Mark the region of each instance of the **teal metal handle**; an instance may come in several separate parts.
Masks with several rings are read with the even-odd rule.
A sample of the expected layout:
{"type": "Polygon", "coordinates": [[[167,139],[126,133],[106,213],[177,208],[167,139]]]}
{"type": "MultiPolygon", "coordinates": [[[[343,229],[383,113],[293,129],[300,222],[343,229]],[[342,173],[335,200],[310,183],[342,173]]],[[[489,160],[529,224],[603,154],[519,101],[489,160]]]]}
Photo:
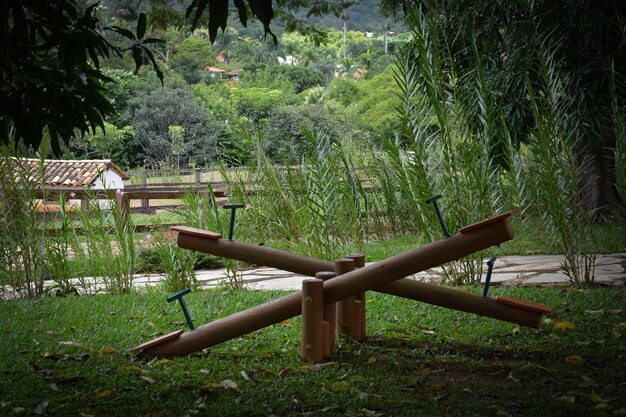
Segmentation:
{"type": "Polygon", "coordinates": [[[243,208],[245,206],[242,204],[227,204],[223,206],[226,209],[230,209],[231,211],[229,230],[229,235],[228,240],[232,241],[233,240],[233,236],[235,220],[235,214],[237,209],[239,208],[243,208]]]}
{"type": "Polygon", "coordinates": [[[447,238],[451,236],[451,234],[448,229],[444,218],[439,205],[438,200],[442,198],[442,195],[437,195],[435,196],[430,198],[426,200],[427,205],[428,204],[433,204],[437,215],[445,236],[447,238]]]}
{"type": "Polygon", "coordinates": [[[180,304],[182,310],[185,316],[187,323],[192,331],[195,329],[191,318],[188,311],[183,297],[187,294],[191,292],[190,287],[184,290],[167,298],[167,302],[170,303],[176,300],[178,300],[180,304]]]}
{"type": "Polygon", "coordinates": [[[488,290],[489,290],[490,282],[493,270],[494,264],[498,257],[494,256],[487,262],[488,268],[483,289],[482,296],[483,298],[487,298],[488,290]]]}

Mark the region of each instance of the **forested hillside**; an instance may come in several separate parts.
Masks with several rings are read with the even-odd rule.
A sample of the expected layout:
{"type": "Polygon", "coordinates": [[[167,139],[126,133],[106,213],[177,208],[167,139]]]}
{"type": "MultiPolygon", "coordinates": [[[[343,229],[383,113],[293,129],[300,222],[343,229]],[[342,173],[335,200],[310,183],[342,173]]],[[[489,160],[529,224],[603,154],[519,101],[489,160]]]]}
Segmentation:
{"type": "MultiPolygon", "coordinates": [[[[277,46],[262,36],[262,28],[251,25],[246,30],[229,27],[211,44],[206,28],[190,33],[169,24],[167,29],[153,28],[151,36],[162,38],[165,43],[153,49],[156,59],[165,76],[163,87],[153,71],[147,68],[133,75],[134,63],[130,57],[114,57],[103,62],[105,72],[114,82],[107,84],[107,96],[115,106],[116,114],[106,120],[105,128],[72,140],[62,151],[66,158],[111,158],[123,168],[157,166],[196,167],[246,164],[251,152],[251,145],[244,138],[251,133],[263,136],[267,154],[276,162],[291,158],[302,151],[302,127],[322,130],[335,139],[355,139],[367,146],[380,143],[383,136],[391,134],[395,123],[396,88],[392,70],[393,54],[408,39],[407,34],[369,34],[350,29],[345,37],[342,31],[327,28],[327,43],[318,46],[297,33],[281,33],[277,46]]],[[[135,14],[149,10],[143,2],[123,2],[114,0],[105,2],[99,11],[103,18],[123,27],[131,27],[135,14]]],[[[356,16],[359,9],[356,5],[348,10],[356,16]]],[[[177,11],[184,12],[182,4],[177,11]]]]}

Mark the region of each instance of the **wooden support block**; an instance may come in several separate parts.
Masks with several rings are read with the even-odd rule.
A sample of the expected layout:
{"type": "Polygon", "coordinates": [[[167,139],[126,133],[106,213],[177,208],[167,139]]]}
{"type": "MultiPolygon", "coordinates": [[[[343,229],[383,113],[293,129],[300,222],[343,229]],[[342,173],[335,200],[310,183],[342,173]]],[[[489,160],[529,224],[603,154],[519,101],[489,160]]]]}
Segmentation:
{"type": "Polygon", "coordinates": [[[171,230],[176,232],[190,235],[195,236],[207,238],[207,239],[218,240],[222,238],[221,234],[201,229],[184,226],[175,226],[170,228],[171,230]]]}
{"type": "Polygon", "coordinates": [[[323,354],[323,326],[322,322],[323,310],[323,281],[316,279],[305,279],[302,283],[302,329],[301,352],[301,359],[316,362],[321,362],[323,354]]]}
{"type": "Polygon", "coordinates": [[[513,306],[527,310],[536,312],[542,314],[549,314],[553,311],[551,307],[543,304],[535,303],[528,301],[505,296],[497,296],[496,301],[500,303],[509,305],[513,306]]]}
{"type": "MultiPolygon", "coordinates": [[[[329,350],[328,355],[324,354],[324,358],[330,357],[334,348],[336,337],[336,303],[332,303],[328,304],[325,303],[323,309],[323,321],[328,323],[328,330],[329,334],[328,339],[328,348],[329,350]]],[[[315,277],[325,282],[326,281],[335,277],[336,275],[334,272],[326,271],[316,273],[315,277]]]]}
{"type": "MultiPolygon", "coordinates": [[[[354,338],[357,333],[356,325],[355,296],[350,296],[338,302],[336,312],[337,332],[337,336],[348,337],[354,338]]],[[[354,271],[355,267],[355,263],[353,259],[346,258],[335,261],[335,272],[337,276],[354,271]]]]}

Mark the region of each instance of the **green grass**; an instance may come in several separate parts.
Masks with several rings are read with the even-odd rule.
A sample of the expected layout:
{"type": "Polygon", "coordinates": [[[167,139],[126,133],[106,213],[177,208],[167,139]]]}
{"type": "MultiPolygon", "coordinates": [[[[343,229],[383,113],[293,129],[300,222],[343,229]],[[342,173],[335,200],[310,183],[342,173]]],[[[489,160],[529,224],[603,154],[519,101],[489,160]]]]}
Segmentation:
{"type": "MultiPolygon", "coordinates": [[[[261,416],[278,415],[370,415],[525,416],[609,416],[626,414],[625,288],[574,290],[548,288],[518,289],[497,288],[495,292],[546,303],[556,308],[552,316],[539,330],[520,328],[514,325],[379,294],[368,294],[368,341],[339,343],[331,364],[318,367],[299,361],[300,318],[296,318],[192,355],[171,360],[136,357],[129,349],[158,335],[184,327],[184,319],[176,306],[165,303],[165,294],[150,292],[140,295],[76,297],[2,301],[0,307],[3,316],[0,331],[0,415],[30,415],[43,409],[48,415],[151,416],[222,415],[261,416]],[[566,320],[576,327],[559,325],[566,320]]],[[[204,323],[278,297],[285,293],[211,290],[190,294],[186,300],[196,324],[204,323]]],[[[465,289],[476,294],[477,288],[465,289]]]]}

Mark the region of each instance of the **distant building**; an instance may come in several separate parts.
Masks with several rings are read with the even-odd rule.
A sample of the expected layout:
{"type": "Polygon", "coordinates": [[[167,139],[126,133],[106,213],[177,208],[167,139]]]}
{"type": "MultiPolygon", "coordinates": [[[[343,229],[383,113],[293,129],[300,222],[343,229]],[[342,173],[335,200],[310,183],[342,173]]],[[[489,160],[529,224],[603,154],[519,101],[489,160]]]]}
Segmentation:
{"type": "Polygon", "coordinates": [[[241,70],[235,70],[229,71],[214,67],[207,66],[205,69],[206,73],[207,71],[211,77],[218,78],[223,78],[232,80],[237,81],[241,70]]]}
{"type": "Polygon", "coordinates": [[[289,55],[288,55],[284,57],[278,56],[277,59],[279,64],[282,65],[298,65],[299,61],[296,57],[289,55]]]}
{"type": "Polygon", "coordinates": [[[229,59],[227,55],[223,54],[218,54],[216,58],[217,61],[223,64],[229,64],[229,59]]]}
{"type": "MultiPolygon", "coordinates": [[[[30,180],[37,184],[37,188],[41,190],[73,192],[103,190],[124,190],[124,180],[129,180],[129,176],[110,160],[55,160],[47,159],[43,161],[43,171],[40,167],[41,161],[37,159],[20,159],[19,163],[26,164],[30,171],[30,180]]],[[[106,208],[110,207],[110,202],[105,200],[101,202],[101,207],[106,208]]]]}

